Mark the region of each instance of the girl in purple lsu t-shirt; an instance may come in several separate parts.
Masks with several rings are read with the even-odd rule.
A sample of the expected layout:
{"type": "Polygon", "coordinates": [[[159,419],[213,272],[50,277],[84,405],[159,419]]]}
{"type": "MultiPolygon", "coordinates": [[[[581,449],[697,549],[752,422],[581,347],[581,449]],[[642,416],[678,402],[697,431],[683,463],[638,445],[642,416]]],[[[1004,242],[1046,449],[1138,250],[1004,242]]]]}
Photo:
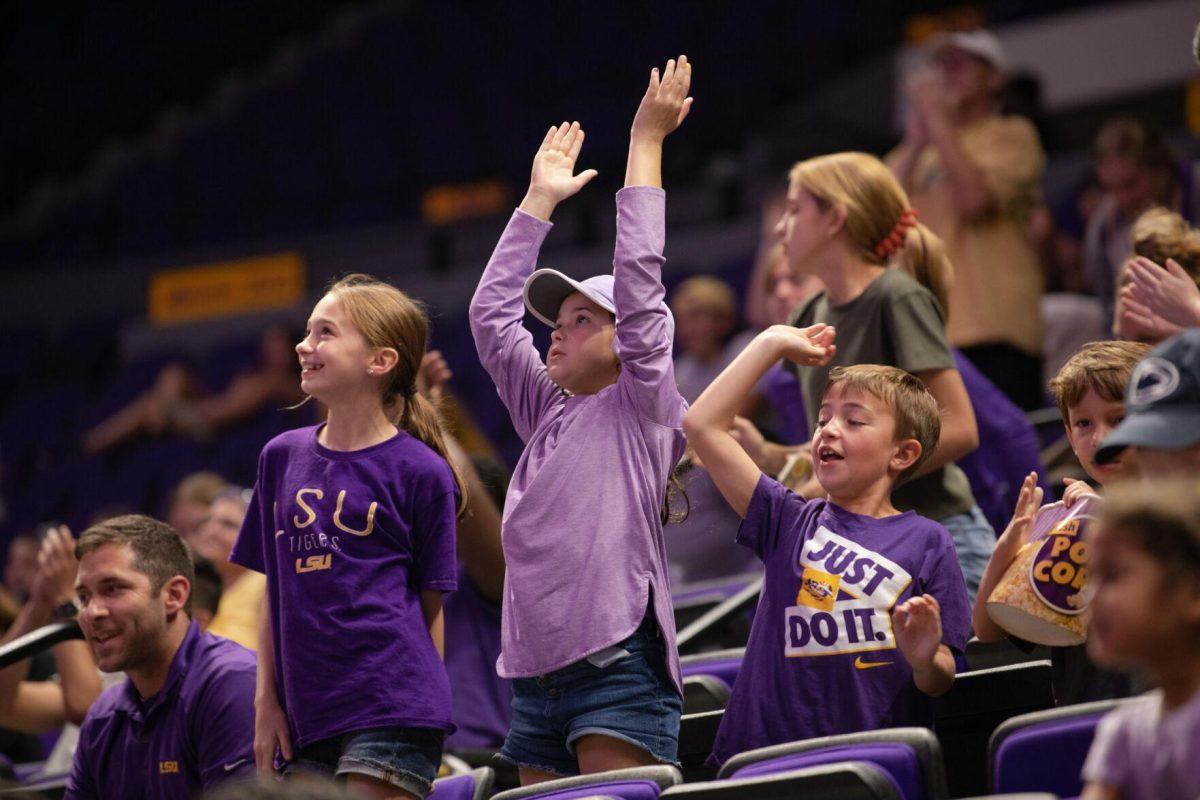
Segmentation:
{"type": "Polygon", "coordinates": [[[329,407],[326,424],[287,432],[270,441],[260,455],[256,488],[231,560],[268,575],[268,610],[260,637],[255,743],[259,769],[343,775],[349,785],[366,797],[426,796],[437,773],[445,734],[452,730],[450,686],[443,663],[442,593],[456,589],[455,519],[461,496],[459,477],[449,463],[434,409],[416,390],[415,380],[428,337],[428,321],[421,309],[396,288],[361,274],[337,281],[316,305],[299,346],[302,391],[329,407]]]}
{"type": "Polygon", "coordinates": [[[681,691],[661,516],[666,484],[686,445],[680,426],[686,405],[676,388],[672,368],[672,324],[661,283],[666,199],[661,186],[662,140],[681,123],[689,108],[690,65],[683,56],[653,74],[632,126],[625,186],[618,194],[614,273],[578,282],[550,270],[533,271],[555,205],[579,191],[596,173],[592,169],[573,175],[584,135],[577,122],[550,129],[535,157],[530,188],[493,253],[471,303],[470,319],[478,353],[526,446],[515,469],[506,498],[502,531],[506,570],[498,673],[514,680],[513,722],[500,756],[519,765],[523,784],[559,775],[676,761],[681,691]],[[523,298],[534,315],[555,329],[545,363],[523,325],[523,298]]]}

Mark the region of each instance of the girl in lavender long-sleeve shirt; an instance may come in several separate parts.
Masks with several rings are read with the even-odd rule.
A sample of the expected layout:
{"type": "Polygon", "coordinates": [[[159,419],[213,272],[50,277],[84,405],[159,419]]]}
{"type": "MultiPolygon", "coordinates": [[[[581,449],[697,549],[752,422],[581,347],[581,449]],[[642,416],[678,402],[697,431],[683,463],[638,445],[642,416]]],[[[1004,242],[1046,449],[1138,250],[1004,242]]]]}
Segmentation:
{"type": "Polygon", "coordinates": [[[551,270],[533,271],[540,246],[550,229],[549,218],[556,204],[579,191],[597,172],[572,173],[585,135],[577,123],[550,128],[535,158],[529,191],[499,241],[472,301],[470,315],[477,349],[526,447],[513,475],[505,505],[502,536],[507,569],[502,610],[502,651],[496,667],[502,676],[514,678],[513,724],[500,755],[519,765],[524,785],[557,776],[676,760],[681,689],[660,512],[668,479],[685,446],[681,425],[686,405],[675,387],[672,365],[672,324],[662,288],[665,195],[661,187],[662,140],[688,115],[691,66],[684,56],[653,72],[632,127],[625,188],[618,193],[614,274],[577,282],[551,270]],[[554,328],[546,363],[540,358],[523,323],[522,297],[534,315],[554,328]]]}

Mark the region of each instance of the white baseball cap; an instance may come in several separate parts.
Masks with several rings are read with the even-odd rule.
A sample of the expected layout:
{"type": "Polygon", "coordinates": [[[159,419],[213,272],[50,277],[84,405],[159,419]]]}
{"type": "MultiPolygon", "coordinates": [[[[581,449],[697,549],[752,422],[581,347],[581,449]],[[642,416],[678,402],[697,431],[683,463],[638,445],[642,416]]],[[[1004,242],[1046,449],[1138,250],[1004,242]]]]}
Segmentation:
{"type": "Polygon", "coordinates": [[[986,62],[1001,73],[1007,72],[1008,65],[1000,39],[990,32],[982,29],[968,32],[948,32],[937,35],[932,41],[929,51],[936,53],[948,48],[957,49],[986,62]]]}
{"type": "Polygon", "coordinates": [[[533,315],[546,324],[553,327],[563,300],[576,290],[615,316],[614,287],[614,277],[610,274],[594,276],[579,282],[556,270],[545,268],[533,272],[526,280],[523,291],[525,305],[533,315]]]}

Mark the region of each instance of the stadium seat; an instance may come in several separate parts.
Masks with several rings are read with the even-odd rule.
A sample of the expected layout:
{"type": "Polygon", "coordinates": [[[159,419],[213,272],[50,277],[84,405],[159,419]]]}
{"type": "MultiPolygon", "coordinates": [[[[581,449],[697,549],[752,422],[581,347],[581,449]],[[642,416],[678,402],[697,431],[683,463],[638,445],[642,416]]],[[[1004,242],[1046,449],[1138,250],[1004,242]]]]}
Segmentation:
{"type": "Polygon", "coordinates": [[[718,679],[723,682],[731,689],[735,681],[745,654],[745,648],[736,648],[692,655],[682,656],[680,660],[682,674],[685,678],[694,675],[707,675],[718,679]]]}
{"type": "Polygon", "coordinates": [[[759,576],[692,622],[677,632],[677,645],[681,655],[699,653],[709,649],[744,646],[748,638],[753,612],[757,605],[764,578],[759,576]]]}
{"type": "Polygon", "coordinates": [[[1107,700],[1062,707],[1023,715],[1010,719],[999,726],[990,739],[988,751],[988,770],[992,791],[1000,793],[1028,791],[1050,791],[1064,797],[1073,797],[1082,793],[1081,770],[1100,718],[1130,700],[1107,700]]]}
{"type": "Polygon", "coordinates": [[[794,800],[798,798],[820,798],[824,800],[902,800],[903,796],[900,790],[886,773],[873,764],[857,761],[846,761],[751,778],[710,781],[673,787],[662,793],[663,800],[742,800],[747,797],[756,800],[794,800]]]}
{"type": "Polygon", "coordinates": [[[1053,706],[1050,661],[1041,661],[970,671],[958,674],[950,691],[934,701],[935,722],[934,729],[941,744],[946,767],[948,787],[951,797],[988,792],[987,778],[985,770],[988,739],[999,724],[1018,715],[1046,709],[1053,706]]]}
{"type": "Polygon", "coordinates": [[[730,696],[730,687],[722,680],[713,676],[700,674],[684,677],[683,682],[683,712],[687,714],[725,709],[730,696]]]}
{"type": "Polygon", "coordinates": [[[925,728],[910,727],[868,731],[817,738],[757,749],[734,756],[725,763],[718,774],[718,778],[748,778],[843,761],[867,762],[882,770],[899,789],[904,800],[942,800],[947,797],[946,777],[939,744],[932,731],[925,728]]]}
{"type": "Polygon", "coordinates": [[[435,780],[431,792],[428,796],[429,800],[483,800],[490,796],[494,779],[494,772],[489,767],[480,767],[463,774],[454,775],[435,780]]]}
{"type": "Polygon", "coordinates": [[[664,765],[610,771],[549,781],[500,793],[494,796],[493,800],[576,800],[597,795],[618,798],[622,800],[655,800],[666,789],[682,782],[682,775],[675,767],[664,765]]]}

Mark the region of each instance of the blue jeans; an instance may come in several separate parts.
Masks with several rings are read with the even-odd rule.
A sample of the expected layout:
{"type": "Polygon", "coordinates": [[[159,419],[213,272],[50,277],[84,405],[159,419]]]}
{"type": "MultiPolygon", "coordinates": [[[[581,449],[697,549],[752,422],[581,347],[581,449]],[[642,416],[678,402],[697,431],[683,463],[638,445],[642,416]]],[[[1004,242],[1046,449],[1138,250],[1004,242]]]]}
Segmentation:
{"type": "Polygon", "coordinates": [[[973,605],[983,573],[995,546],[997,535],[977,504],[969,512],[948,517],[937,521],[950,531],[954,542],[961,570],[966,584],[969,601],[973,605]]]}
{"type": "Polygon", "coordinates": [[[648,752],[661,763],[676,764],[682,701],[673,684],[665,664],[664,643],[652,614],[634,634],[616,646],[627,653],[602,668],[585,658],[562,669],[534,678],[520,678],[513,681],[513,717],[511,728],[498,757],[515,764],[561,775],[574,775],[580,773],[574,745],[583,736],[597,734],[623,740],[648,752]]]}
{"type": "Polygon", "coordinates": [[[423,728],[390,727],[351,732],[314,743],[302,749],[285,768],[285,774],[308,773],[331,777],[351,773],[365,775],[388,783],[418,797],[424,798],[429,794],[441,763],[443,731],[423,728]]]}

